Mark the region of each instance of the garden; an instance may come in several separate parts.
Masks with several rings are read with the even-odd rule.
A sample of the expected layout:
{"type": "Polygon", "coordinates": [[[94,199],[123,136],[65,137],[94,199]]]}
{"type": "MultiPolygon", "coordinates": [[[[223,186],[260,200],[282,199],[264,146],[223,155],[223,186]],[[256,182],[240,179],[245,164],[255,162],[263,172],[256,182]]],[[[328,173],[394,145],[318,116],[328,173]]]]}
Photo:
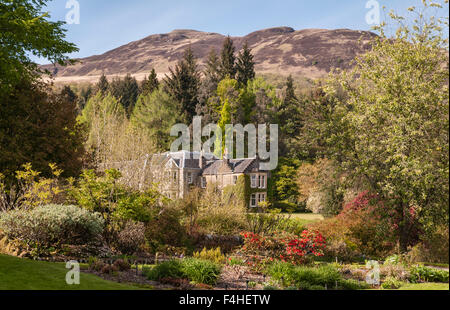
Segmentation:
{"type": "MultiPolygon", "coordinates": [[[[0,32],[0,65],[0,275],[0,289],[129,289],[210,290],[449,290],[449,86],[448,21],[423,12],[443,10],[444,5],[424,0],[421,8],[411,7],[405,17],[390,12],[385,14],[388,20],[373,28],[378,34],[367,44],[367,52],[356,56],[351,66],[305,84],[300,77],[265,77],[255,71],[254,55],[246,43],[239,52],[231,37],[225,38],[219,56],[213,46],[204,67],[189,46],[163,79],[159,80],[155,69],[140,83],[130,74],[110,80],[103,74],[97,83],[57,85],[47,82],[47,74],[28,55],[40,56],[61,65],[74,63],[68,56],[79,49],[67,40],[63,22],[53,22],[42,11],[48,1],[14,0],[0,3],[0,27],[13,30],[0,32]],[[279,124],[278,165],[267,180],[267,200],[248,210],[248,176],[237,178],[236,184],[222,188],[210,183],[206,188],[190,187],[187,197],[172,200],[161,192],[161,184],[155,184],[157,169],[148,161],[149,156],[167,151],[176,137],[169,135],[174,124],[191,124],[197,115],[218,125],[225,135],[227,124],[279,124]],[[65,281],[68,271],[65,262],[79,263],[81,273],[80,286],[68,285],[65,281]]],[[[226,154],[221,144],[214,146],[219,155],[226,154]]],[[[222,140],[204,136],[202,142],[222,140]]]]}
{"type": "Polygon", "coordinates": [[[380,202],[364,192],[345,206],[339,216],[328,218],[313,214],[284,214],[261,205],[259,211],[251,213],[233,196],[225,196],[213,187],[201,192],[193,192],[187,199],[172,201],[161,195],[153,187],[144,192],[136,191],[120,183],[121,173],[116,170],[106,170],[103,174],[85,170],[79,179],[64,179],[54,165],[52,178],[41,177],[30,165],[25,165],[22,171],[17,172],[18,186],[13,192],[2,192],[3,210],[0,214],[0,252],[7,255],[0,256],[2,280],[0,286],[5,289],[25,288],[64,289],[65,270],[64,261],[79,261],[82,274],[80,288],[96,289],[271,290],[350,290],[373,289],[448,289],[448,262],[431,264],[417,261],[417,247],[405,254],[396,254],[395,236],[389,234],[380,239],[377,231],[385,231],[382,226],[392,223],[379,220],[371,222],[369,218],[376,218],[372,212],[383,212],[382,207],[373,208],[367,207],[380,202]],[[19,283],[23,277],[16,274],[21,271],[33,274],[31,282],[23,286],[19,283]],[[10,273],[10,266],[14,266],[15,274],[10,273]]]}

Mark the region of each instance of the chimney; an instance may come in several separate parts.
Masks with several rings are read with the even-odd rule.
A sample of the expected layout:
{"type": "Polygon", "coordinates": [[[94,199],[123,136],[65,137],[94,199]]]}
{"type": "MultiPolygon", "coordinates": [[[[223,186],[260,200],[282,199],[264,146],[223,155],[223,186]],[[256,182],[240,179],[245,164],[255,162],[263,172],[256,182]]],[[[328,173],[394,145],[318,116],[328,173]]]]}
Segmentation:
{"type": "Polygon", "coordinates": [[[226,147],[224,151],[223,160],[224,164],[229,165],[229,161],[228,150],[226,147]]]}
{"type": "Polygon", "coordinates": [[[205,167],[206,161],[204,157],[204,154],[203,149],[200,154],[199,161],[199,167],[202,171],[205,167]]]}

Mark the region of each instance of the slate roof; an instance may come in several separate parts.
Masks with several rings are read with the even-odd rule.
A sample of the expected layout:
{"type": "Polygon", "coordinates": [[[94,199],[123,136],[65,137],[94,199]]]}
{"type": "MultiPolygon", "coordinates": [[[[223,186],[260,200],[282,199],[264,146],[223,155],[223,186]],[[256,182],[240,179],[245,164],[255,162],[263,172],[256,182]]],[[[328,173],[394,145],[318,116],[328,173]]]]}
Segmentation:
{"type": "MultiPolygon", "coordinates": [[[[193,152],[181,151],[179,152],[169,152],[161,154],[155,155],[152,162],[155,164],[162,164],[170,158],[173,159],[179,168],[200,169],[199,162],[200,152],[193,152]]],[[[233,173],[246,173],[248,169],[252,169],[252,165],[257,159],[255,158],[247,158],[243,159],[229,159],[229,167],[233,173]]],[[[209,154],[211,160],[205,159],[205,167],[203,170],[203,175],[215,175],[219,173],[219,170],[223,164],[223,160],[218,159],[218,158],[211,154],[209,154]]]]}
{"type": "MultiPolygon", "coordinates": [[[[229,166],[231,169],[233,173],[245,173],[251,166],[256,160],[255,158],[251,159],[252,158],[248,159],[233,159],[229,160],[229,166]]],[[[215,175],[219,173],[219,169],[223,164],[223,160],[217,160],[207,165],[203,172],[204,175],[215,175]]]]}

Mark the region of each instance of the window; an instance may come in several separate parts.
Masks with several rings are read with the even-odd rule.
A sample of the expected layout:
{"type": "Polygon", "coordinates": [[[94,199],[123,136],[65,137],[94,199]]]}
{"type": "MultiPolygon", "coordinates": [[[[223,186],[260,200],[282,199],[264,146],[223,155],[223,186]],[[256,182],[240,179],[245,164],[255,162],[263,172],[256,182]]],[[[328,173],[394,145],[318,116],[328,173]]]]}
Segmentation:
{"type": "Polygon", "coordinates": [[[202,188],[206,188],[207,186],[207,181],[205,177],[202,177],[201,180],[201,186],[202,188]]]}
{"type": "Polygon", "coordinates": [[[187,183],[189,184],[193,184],[193,177],[192,172],[188,172],[187,175],[187,183]]]}
{"type": "Polygon", "coordinates": [[[264,193],[260,193],[259,196],[259,200],[258,198],[259,202],[265,202],[266,198],[265,200],[265,194],[264,193]]]}
{"type": "Polygon", "coordinates": [[[251,188],[257,188],[257,178],[256,178],[257,176],[255,175],[251,175],[251,188]]]}
{"type": "Polygon", "coordinates": [[[250,206],[252,207],[256,207],[257,205],[257,203],[256,194],[252,194],[251,197],[250,206]]]}
{"type": "Polygon", "coordinates": [[[266,187],[266,180],[265,175],[261,175],[260,177],[259,188],[265,189],[266,187]]]}
{"type": "Polygon", "coordinates": [[[237,183],[238,177],[237,176],[233,176],[233,184],[236,185],[237,183]]]}
{"type": "Polygon", "coordinates": [[[173,181],[176,182],[177,180],[177,172],[173,172],[173,181]]]}

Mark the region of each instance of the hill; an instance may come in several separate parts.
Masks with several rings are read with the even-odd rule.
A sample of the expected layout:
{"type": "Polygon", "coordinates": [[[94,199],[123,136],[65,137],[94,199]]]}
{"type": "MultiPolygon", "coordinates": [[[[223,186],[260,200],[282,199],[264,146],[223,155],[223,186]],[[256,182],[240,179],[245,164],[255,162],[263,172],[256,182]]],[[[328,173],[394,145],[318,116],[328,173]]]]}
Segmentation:
{"type": "MultiPolygon", "coordinates": [[[[348,68],[355,56],[370,48],[370,42],[376,35],[370,32],[341,29],[334,30],[316,29],[295,30],[288,27],[279,27],[257,31],[242,37],[233,37],[237,52],[247,41],[255,56],[256,70],[259,74],[298,75],[308,78],[317,78],[327,73],[333,68],[348,68]]],[[[48,65],[43,66],[55,74],[56,79],[60,81],[95,80],[104,72],[108,76],[124,75],[130,73],[140,79],[154,67],[160,76],[168,72],[168,68],[174,65],[180,58],[189,45],[199,59],[199,65],[203,66],[211,48],[215,48],[219,53],[225,36],[217,33],[211,33],[192,30],[175,30],[167,34],[159,34],[151,35],[141,40],[135,41],[102,54],[80,59],[77,64],[67,67],[48,65]]]]}

